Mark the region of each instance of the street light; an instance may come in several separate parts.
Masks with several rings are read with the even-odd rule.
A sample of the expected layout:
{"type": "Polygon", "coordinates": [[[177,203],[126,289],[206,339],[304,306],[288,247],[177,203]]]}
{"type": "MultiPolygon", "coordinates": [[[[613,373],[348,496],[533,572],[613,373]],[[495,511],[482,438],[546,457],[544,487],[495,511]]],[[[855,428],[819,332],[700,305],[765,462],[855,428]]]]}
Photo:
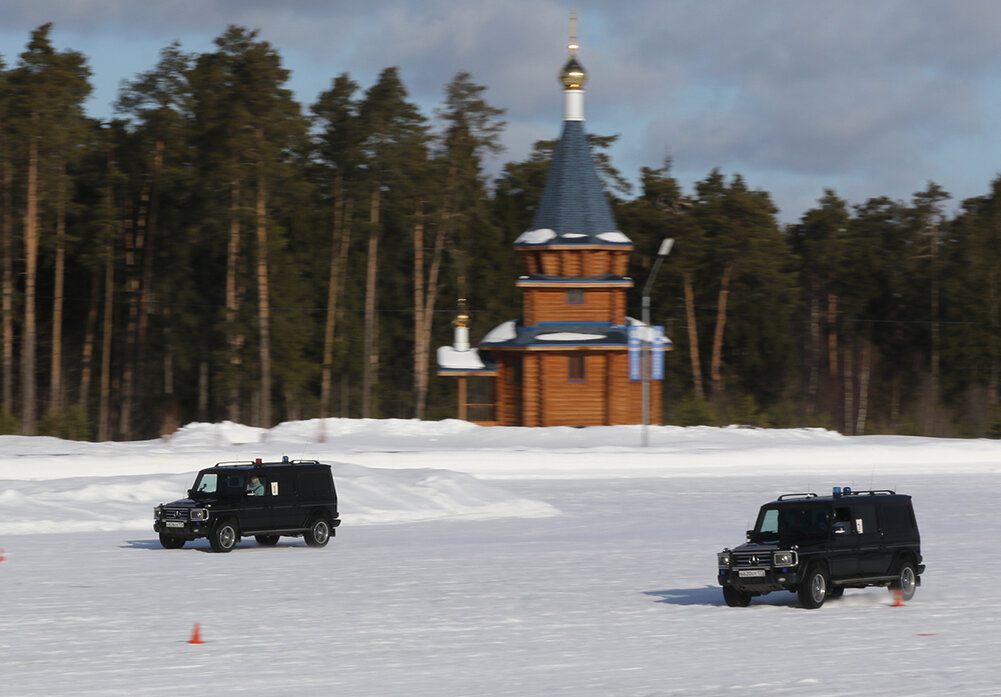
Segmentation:
{"type": "Polygon", "coordinates": [[[657,253],[657,257],[642,292],[642,322],[644,326],[645,337],[642,343],[641,354],[642,400],[642,446],[646,447],[648,443],[648,426],[650,419],[650,386],[651,362],[650,343],[652,339],[652,331],[650,325],[650,291],[663,260],[670,253],[674,242],[674,238],[664,238],[657,253]]]}

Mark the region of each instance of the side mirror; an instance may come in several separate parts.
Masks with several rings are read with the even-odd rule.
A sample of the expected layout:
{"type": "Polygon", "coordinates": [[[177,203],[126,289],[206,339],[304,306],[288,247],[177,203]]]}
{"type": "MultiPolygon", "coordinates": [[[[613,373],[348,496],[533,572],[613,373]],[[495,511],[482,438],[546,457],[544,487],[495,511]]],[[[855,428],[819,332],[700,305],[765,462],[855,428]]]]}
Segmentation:
{"type": "Polygon", "coordinates": [[[192,497],[195,492],[196,491],[192,488],[187,490],[187,495],[190,499],[192,497]]]}
{"type": "Polygon", "coordinates": [[[833,525],[832,532],[833,535],[843,535],[848,534],[849,530],[848,527],[848,523],[844,522],[838,522],[833,525]]]}
{"type": "Polygon", "coordinates": [[[745,536],[747,540],[751,540],[754,532],[753,530],[747,530],[745,534],[745,536]]]}

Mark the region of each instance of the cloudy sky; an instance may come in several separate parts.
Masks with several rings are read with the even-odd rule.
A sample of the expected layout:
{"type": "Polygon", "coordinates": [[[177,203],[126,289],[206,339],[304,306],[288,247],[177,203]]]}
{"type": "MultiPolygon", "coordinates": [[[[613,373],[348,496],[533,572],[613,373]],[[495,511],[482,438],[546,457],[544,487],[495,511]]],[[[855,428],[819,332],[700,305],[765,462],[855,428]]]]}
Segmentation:
{"type": "Polygon", "coordinates": [[[670,156],[675,174],[688,191],[713,168],[743,175],[751,186],[771,192],[785,222],[793,222],[830,187],[854,204],[878,195],[907,200],[931,179],[960,200],[985,193],[1001,169],[1001,3],[996,0],[645,0],[421,0],[156,0],[1,0],[0,5],[0,53],[9,65],[15,63],[33,27],[53,21],[56,48],[77,50],[89,57],[95,91],[87,109],[93,117],[108,117],[120,82],[154,66],[160,50],[175,38],[187,51],[206,51],[230,23],[253,28],[277,48],[292,73],[291,87],[305,107],[343,71],[367,88],[383,68],[397,65],[412,98],[429,117],[442,98],[444,85],[461,69],[488,88],[487,101],[506,110],[505,152],[499,162],[524,159],[535,140],[557,137],[562,116],[562,97],[555,77],[566,58],[568,12],[575,6],[579,16],[580,60],[590,75],[584,108],[590,133],[621,135],[612,162],[634,181],[643,166],[657,167],[670,156]]]}

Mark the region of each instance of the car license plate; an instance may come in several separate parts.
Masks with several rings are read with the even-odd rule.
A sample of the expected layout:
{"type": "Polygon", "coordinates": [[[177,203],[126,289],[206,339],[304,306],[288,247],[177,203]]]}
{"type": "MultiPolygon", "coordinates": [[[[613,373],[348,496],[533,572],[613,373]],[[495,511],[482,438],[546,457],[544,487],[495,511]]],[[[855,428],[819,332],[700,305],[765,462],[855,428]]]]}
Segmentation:
{"type": "Polygon", "coordinates": [[[749,570],[739,570],[739,577],[765,577],[765,569],[751,569],[749,570]]]}
{"type": "Polygon", "coordinates": [[[165,525],[169,528],[183,528],[186,523],[179,521],[167,521],[165,525]]]}

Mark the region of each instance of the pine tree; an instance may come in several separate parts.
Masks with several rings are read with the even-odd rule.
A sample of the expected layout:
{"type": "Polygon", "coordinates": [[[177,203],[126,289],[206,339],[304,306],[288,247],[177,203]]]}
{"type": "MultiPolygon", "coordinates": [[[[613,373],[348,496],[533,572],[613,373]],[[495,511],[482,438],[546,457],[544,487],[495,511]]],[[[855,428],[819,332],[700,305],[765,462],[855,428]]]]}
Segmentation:
{"type": "Polygon", "coordinates": [[[53,317],[54,330],[50,390],[50,407],[62,405],[61,353],[62,291],[65,250],[66,165],[79,140],[83,125],[82,104],[91,89],[88,79],[90,74],[83,56],[75,51],[56,52],[49,39],[52,24],[46,24],[33,31],[27,48],[20,56],[18,65],[9,75],[11,124],[24,149],[20,159],[24,162],[25,200],[23,220],[24,255],[24,318],[21,356],[22,434],[33,435],[36,430],[37,406],[37,297],[39,253],[43,235],[41,205],[44,198],[55,205],[54,243],[56,259],[53,317]]]}
{"type": "MultiPolygon", "coordinates": [[[[346,280],[346,271],[352,237],[353,213],[352,191],[357,182],[361,155],[359,151],[362,128],[358,120],[358,104],[353,98],[359,87],[346,73],[334,79],[331,89],[321,94],[312,111],[318,126],[314,148],[319,169],[320,190],[332,209],[331,222],[331,248],[328,276],[322,354],[319,413],[321,420],[321,429],[326,428],[323,420],[329,415],[331,403],[337,318],[346,280]]],[[[325,431],[321,430],[319,437],[321,441],[325,440],[325,431]]]]}
{"type": "Polygon", "coordinates": [[[435,157],[436,178],[441,184],[437,199],[438,218],[429,272],[425,283],[423,256],[424,221],[420,219],[415,225],[414,302],[414,360],[415,418],[424,418],[428,391],[430,348],[443,251],[447,247],[455,267],[455,287],[458,297],[473,299],[475,305],[485,309],[493,295],[489,289],[493,284],[498,259],[505,241],[497,228],[491,225],[486,207],[486,184],[483,172],[483,160],[487,155],[499,153],[502,148],[499,138],[505,124],[500,118],[504,111],[487,104],[482,95],[486,88],[473,82],[469,73],[459,72],[445,88],[445,104],[436,114],[444,126],[435,157]],[[478,279],[474,285],[468,281],[471,277],[478,279]]]}
{"type": "MultiPolygon", "coordinates": [[[[359,109],[360,121],[364,126],[362,147],[368,172],[369,206],[368,241],[365,281],[362,410],[362,417],[380,416],[375,393],[378,384],[381,352],[378,323],[380,247],[383,237],[394,226],[390,214],[397,217],[404,211],[411,213],[417,208],[413,205],[414,173],[419,173],[427,157],[426,142],[427,125],[424,118],[413,104],[406,101],[407,93],[395,67],[382,72],[377,82],[367,91],[359,109]]],[[[390,251],[397,251],[403,245],[391,245],[390,251]]]]}
{"type": "Polygon", "coordinates": [[[281,65],[279,54],[266,42],[257,40],[257,33],[233,25],[216,40],[217,51],[199,56],[191,73],[196,146],[204,149],[204,165],[211,190],[228,193],[228,218],[226,222],[225,285],[225,319],[228,368],[224,374],[228,418],[238,420],[241,409],[241,387],[248,384],[244,379],[244,360],[254,363],[244,349],[253,324],[257,329],[256,388],[251,397],[251,421],[264,426],[272,426],[273,380],[271,255],[285,248],[275,233],[272,211],[282,186],[303,175],[307,125],[285,84],[290,74],[281,65]],[[250,286],[256,291],[256,308],[252,313],[243,305],[250,286]],[[248,244],[245,233],[245,228],[253,229],[252,245],[248,244]],[[253,247],[253,260],[248,260],[247,247],[253,247]]]}
{"type": "Polygon", "coordinates": [[[2,257],[2,272],[0,276],[0,340],[2,356],[0,363],[2,387],[0,391],[0,417],[4,421],[9,421],[14,410],[14,331],[13,327],[14,311],[13,303],[14,289],[14,217],[13,200],[14,174],[13,133],[9,126],[10,94],[9,75],[4,61],[0,55],[0,253],[2,257]]]}
{"type": "MultiPolygon", "coordinates": [[[[188,84],[187,77],[193,57],[183,52],[176,41],[163,49],[155,67],[123,85],[115,106],[117,112],[125,116],[130,129],[140,142],[141,178],[135,222],[133,264],[127,264],[129,316],[126,339],[135,351],[127,351],[123,395],[123,435],[133,435],[137,425],[127,419],[135,393],[139,407],[135,412],[146,416],[145,429],[150,430],[149,418],[154,404],[159,404],[157,432],[169,432],[178,426],[173,381],[169,379],[175,351],[168,336],[161,336],[158,345],[163,347],[163,379],[161,388],[154,387],[151,378],[156,372],[150,362],[151,306],[156,287],[175,288],[180,284],[175,275],[177,265],[169,258],[158,260],[158,240],[160,236],[164,196],[175,201],[189,198],[180,183],[185,177],[182,173],[187,162],[186,143],[188,84]]],[[[176,223],[177,210],[167,212],[167,220],[176,223]]]]}

